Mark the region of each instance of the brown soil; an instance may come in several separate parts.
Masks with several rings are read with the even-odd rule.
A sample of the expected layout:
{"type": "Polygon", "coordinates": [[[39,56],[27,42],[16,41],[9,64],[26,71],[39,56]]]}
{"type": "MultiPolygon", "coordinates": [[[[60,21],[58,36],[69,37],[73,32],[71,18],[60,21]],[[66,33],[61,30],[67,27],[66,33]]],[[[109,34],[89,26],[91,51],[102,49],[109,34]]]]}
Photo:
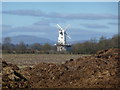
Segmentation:
{"type": "Polygon", "coordinates": [[[19,70],[19,68],[15,65],[6,63],[5,61],[2,61],[3,70],[2,71],[2,88],[29,88],[30,86],[29,87],[29,82],[22,74],[18,72],[19,70]]]}
{"type": "Polygon", "coordinates": [[[36,65],[32,68],[31,67],[27,67],[22,69],[20,69],[15,65],[9,64],[4,61],[2,62],[3,64],[3,80],[2,85],[3,83],[3,89],[4,87],[7,88],[120,88],[120,83],[119,85],[120,79],[120,71],[118,51],[119,53],[120,51],[119,49],[110,49],[108,50],[103,50],[98,52],[94,55],[90,56],[85,56],[81,57],[76,60],[70,59],[72,60],[67,61],[63,64],[45,63],[40,63],[36,65]]]}

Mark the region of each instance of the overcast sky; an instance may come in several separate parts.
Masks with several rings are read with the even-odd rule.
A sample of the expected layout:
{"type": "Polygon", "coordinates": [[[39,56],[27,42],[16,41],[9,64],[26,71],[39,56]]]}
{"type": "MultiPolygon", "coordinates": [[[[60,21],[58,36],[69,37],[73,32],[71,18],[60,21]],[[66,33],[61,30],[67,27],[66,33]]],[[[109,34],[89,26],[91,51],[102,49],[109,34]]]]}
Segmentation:
{"type": "Polygon", "coordinates": [[[68,33],[71,37],[72,38],[71,41],[80,40],[89,40],[92,38],[97,38],[97,39],[101,36],[105,36],[108,38],[118,33],[118,3],[116,2],[69,2],[15,2],[3,2],[2,5],[2,17],[3,21],[1,26],[3,27],[3,31],[2,33],[3,37],[11,36],[24,35],[30,35],[49,39],[55,41],[57,40],[58,33],[58,29],[56,25],[57,24],[59,24],[63,28],[69,24],[70,24],[70,26],[67,31],[68,33]]]}

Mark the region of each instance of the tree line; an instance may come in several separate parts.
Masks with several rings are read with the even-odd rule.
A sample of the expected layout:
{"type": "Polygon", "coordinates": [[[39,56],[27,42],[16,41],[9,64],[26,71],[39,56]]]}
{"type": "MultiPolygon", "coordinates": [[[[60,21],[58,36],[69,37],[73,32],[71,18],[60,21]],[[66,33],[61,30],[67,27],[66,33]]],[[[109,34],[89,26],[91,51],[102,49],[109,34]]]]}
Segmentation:
{"type": "Polygon", "coordinates": [[[119,41],[120,35],[116,34],[118,35],[115,35],[111,38],[108,39],[105,37],[104,36],[100,37],[99,41],[95,40],[97,39],[92,39],[89,41],[85,41],[87,42],[74,44],[72,46],[72,51],[70,52],[77,54],[93,54],[97,52],[98,51],[105,49],[115,48],[119,48],[120,40],[119,41]]]}
{"type": "MultiPolygon", "coordinates": [[[[105,37],[104,36],[100,37],[99,41],[95,40],[97,39],[92,39],[88,41],[82,42],[84,43],[79,43],[73,44],[71,45],[71,49],[65,53],[80,54],[93,54],[100,50],[112,48],[118,48],[120,41],[120,40],[118,40],[120,36],[120,35],[116,34],[118,35],[115,35],[111,38],[108,39],[105,37]]],[[[35,54],[33,53],[42,54],[50,54],[52,53],[55,54],[59,52],[56,52],[56,47],[47,43],[46,43],[43,45],[42,45],[39,43],[35,43],[30,45],[26,44],[25,43],[21,41],[21,42],[18,43],[20,44],[13,44],[11,43],[11,39],[10,37],[6,37],[6,39],[5,37],[2,44],[0,44],[0,46],[2,49],[2,53],[12,53],[23,54],[27,53],[27,54],[31,53],[35,54]]]]}

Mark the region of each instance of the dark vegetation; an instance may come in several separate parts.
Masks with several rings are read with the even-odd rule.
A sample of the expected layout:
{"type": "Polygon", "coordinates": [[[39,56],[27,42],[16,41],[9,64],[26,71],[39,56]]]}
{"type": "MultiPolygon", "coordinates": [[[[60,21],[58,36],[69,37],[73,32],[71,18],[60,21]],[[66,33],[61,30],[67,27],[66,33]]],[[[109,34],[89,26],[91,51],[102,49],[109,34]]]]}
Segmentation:
{"type": "MultiPolygon", "coordinates": [[[[120,35],[116,34],[118,35],[115,35],[111,38],[107,39],[106,37],[102,36],[99,40],[98,42],[96,39],[92,39],[83,43],[72,44],[71,50],[66,53],[79,54],[93,54],[100,50],[105,49],[114,48],[118,48],[118,43],[120,43],[120,40],[117,39],[120,37],[120,35]]],[[[29,53],[34,53],[38,54],[36,53],[40,54],[38,53],[43,54],[41,53],[46,54],[52,54],[50,53],[55,54],[56,52],[56,47],[51,45],[47,43],[43,45],[39,44],[40,43],[35,43],[31,45],[28,45],[21,41],[19,44],[12,44],[11,41],[12,41],[10,37],[6,37],[3,41],[2,48],[2,52],[5,53],[15,53],[19,54],[18,53],[22,54],[29,53]]]]}

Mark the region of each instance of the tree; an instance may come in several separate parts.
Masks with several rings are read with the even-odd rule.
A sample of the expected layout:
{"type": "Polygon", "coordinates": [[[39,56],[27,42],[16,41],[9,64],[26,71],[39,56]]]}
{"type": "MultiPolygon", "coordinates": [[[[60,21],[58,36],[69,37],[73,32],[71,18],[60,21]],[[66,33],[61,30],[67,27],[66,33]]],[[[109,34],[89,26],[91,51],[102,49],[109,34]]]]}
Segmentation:
{"type": "Polygon", "coordinates": [[[49,53],[49,52],[51,49],[51,45],[50,45],[47,43],[45,43],[42,48],[43,51],[47,53],[49,53]]]}
{"type": "Polygon", "coordinates": [[[38,43],[34,43],[36,44],[33,44],[30,46],[32,50],[41,50],[42,46],[38,43]]]}
{"type": "Polygon", "coordinates": [[[25,43],[21,41],[16,47],[17,54],[18,53],[25,53],[26,51],[26,47],[25,43]]]}
{"type": "Polygon", "coordinates": [[[109,45],[108,44],[107,42],[109,41],[106,39],[107,38],[103,36],[101,37],[100,38],[98,45],[99,50],[106,49],[107,49],[109,45]]]}
{"type": "MultiPolygon", "coordinates": [[[[115,34],[112,38],[108,38],[108,39],[105,37],[104,36],[100,37],[99,41],[98,41],[94,38],[93,38],[90,40],[82,43],[72,44],[71,51],[69,52],[76,54],[91,54],[95,53],[100,50],[104,49],[115,48],[119,48],[120,40],[119,41],[120,36],[118,33],[116,36],[115,34]]],[[[18,44],[12,44],[11,42],[11,38],[9,37],[5,37],[7,38],[4,38],[2,46],[2,52],[5,53],[3,52],[8,53],[56,53],[56,47],[51,45],[47,43],[43,45],[41,45],[38,43],[33,44],[31,45],[27,45],[23,42],[21,42],[18,44]]]]}
{"type": "Polygon", "coordinates": [[[102,36],[101,35],[99,42],[104,42],[102,41],[106,40],[106,37],[102,36]]]}
{"type": "Polygon", "coordinates": [[[113,39],[108,40],[110,41],[110,44],[111,48],[118,48],[120,43],[120,39],[119,41],[120,35],[118,34],[116,35],[115,35],[111,38],[113,39]]]}
{"type": "Polygon", "coordinates": [[[11,44],[11,38],[10,37],[6,37],[5,39],[4,37],[3,43],[6,44],[11,44]]]}
{"type": "Polygon", "coordinates": [[[6,37],[5,39],[4,37],[3,43],[3,47],[2,48],[3,52],[7,53],[11,53],[12,52],[11,39],[10,37],[6,37]]]}

